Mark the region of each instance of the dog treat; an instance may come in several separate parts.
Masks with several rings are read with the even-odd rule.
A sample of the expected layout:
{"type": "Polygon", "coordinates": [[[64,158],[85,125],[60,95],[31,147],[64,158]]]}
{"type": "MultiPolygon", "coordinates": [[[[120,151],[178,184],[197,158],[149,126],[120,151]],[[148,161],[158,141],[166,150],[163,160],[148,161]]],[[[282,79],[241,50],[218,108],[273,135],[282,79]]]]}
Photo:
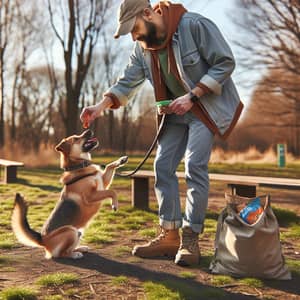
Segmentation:
{"type": "Polygon", "coordinates": [[[157,107],[166,106],[167,106],[173,101],[171,100],[164,100],[156,102],[157,107]]]}
{"type": "Polygon", "coordinates": [[[89,116],[86,116],[83,122],[83,125],[82,125],[84,129],[87,129],[89,126],[89,116]]]}

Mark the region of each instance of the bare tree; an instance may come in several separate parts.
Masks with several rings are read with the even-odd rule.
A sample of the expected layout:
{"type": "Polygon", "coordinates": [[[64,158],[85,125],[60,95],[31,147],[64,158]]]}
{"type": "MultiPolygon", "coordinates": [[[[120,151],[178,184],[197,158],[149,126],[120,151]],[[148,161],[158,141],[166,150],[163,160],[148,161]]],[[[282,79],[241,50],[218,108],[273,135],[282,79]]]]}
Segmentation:
{"type": "Polygon", "coordinates": [[[21,147],[28,150],[32,149],[37,152],[41,143],[45,142],[47,138],[47,124],[49,121],[49,110],[51,110],[48,99],[49,84],[48,77],[48,72],[47,68],[43,67],[27,71],[23,71],[21,83],[18,86],[18,90],[17,90],[19,102],[18,113],[19,111],[18,126],[21,129],[17,131],[18,137],[18,142],[27,147],[21,147]]]}
{"type": "Polygon", "coordinates": [[[5,131],[4,125],[5,111],[5,88],[4,86],[5,82],[4,78],[5,66],[5,53],[7,49],[9,41],[9,38],[11,34],[14,15],[14,11],[15,7],[13,1],[5,0],[1,0],[0,3],[0,148],[4,146],[5,140],[5,135],[4,137],[5,131]]]}
{"type": "Polygon", "coordinates": [[[67,136],[76,132],[78,121],[80,96],[82,87],[92,60],[93,52],[98,39],[99,33],[105,21],[105,16],[112,1],[106,0],[102,1],[92,0],[68,0],[67,3],[63,0],[52,1],[48,0],[48,8],[50,15],[50,19],[52,27],[64,53],[65,72],[66,105],[63,112],[64,118],[63,117],[67,136]],[[61,23],[61,30],[59,30],[57,24],[61,23]],[[54,3],[58,10],[54,12],[54,3]]]}
{"type": "MultiPolygon", "coordinates": [[[[300,90],[299,86],[300,78],[300,0],[236,0],[241,10],[241,14],[236,14],[235,21],[240,28],[243,28],[246,38],[242,38],[236,40],[236,44],[240,47],[240,63],[249,74],[254,71],[265,75],[263,79],[259,83],[259,87],[253,95],[253,100],[256,104],[251,106],[252,116],[254,116],[253,111],[256,110],[256,118],[252,118],[252,124],[267,126],[262,120],[271,120],[268,125],[278,127],[290,127],[293,134],[293,150],[295,154],[300,154],[300,145],[298,140],[300,135],[300,90]],[[256,98],[263,100],[260,105],[256,98]],[[263,95],[258,98],[258,92],[263,95]],[[273,101],[277,99],[277,104],[273,101]],[[274,111],[274,104],[276,108],[274,111]]],[[[245,85],[246,86],[253,84],[248,75],[248,80],[245,85]]]]}

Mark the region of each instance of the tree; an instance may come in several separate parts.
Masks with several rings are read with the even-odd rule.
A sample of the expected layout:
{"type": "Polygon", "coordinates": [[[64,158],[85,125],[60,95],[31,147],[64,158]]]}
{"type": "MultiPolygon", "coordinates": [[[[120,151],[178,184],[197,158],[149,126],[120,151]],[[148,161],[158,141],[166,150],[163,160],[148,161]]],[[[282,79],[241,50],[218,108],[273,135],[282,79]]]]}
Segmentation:
{"type": "Polygon", "coordinates": [[[6,82],[12,82],[12,86],[6,91],[7,102],[11,102],[6,106],[10,106],[10,118],[7,118],[10,129],[10,141],[15,143],[17,132],[17,125],[16,121],[18,117],[17,115],[18,97],[18,89],[24,79],[24,75],[27,71],[27,63],[29,58],[41,45],[40,40],[46,36],[45,19],[42,9],[36,6],[34,2],[29,2],[25,0],[15,0],[15,16],[12,28],[14,34],[9,37],[10,44],[7,51],[9,52],[9,61],[7,58],[6,62],[10,67],[6,75],[6,82]],[[9,95],[9,91],[11,91],[11,96],[9,95]]]}
{"type": "Polygon", "coordinates": [[[4,96],[5,88],[4,86],[5,82],[4,78],[5,66],[5,53],[7,49],[12,29],[14,11],[15,7],[13,2],[8,0],[1,0],[0,3],[0,148],[4,146],[5,140],[5,130],[4,126],[5,122],[4,123],[5,115],[5,94],[4,96]]]}
{"type": "MultiPolygon", "coordinates": [[[[252,118],[252,124],[267,126],[262,122],[264,119],[271,120],[268,126],[282,128],[283,126],[291,128],[294,154],[300,155],[300,89],[299,85],[300,79],[300,0],[236,0],[242,12],[234,19],[238,26],[246,31],[246,38],[239,39],[236,43],[241,49],[240,65],[250,74],[250,70],[264,74],[264,78],[259,83],[259,87],[253,95],[253,101],[255,101],[256,109],[252,106],[251,111],[256,110],[256,118],[252,118]],[[256,99],[256,98],[263,99],[263,103],[261,106],[256,99]],[[278,101],[274,112],[274,98],[278,101]],[[263,97],[258,97],[258,91],[264,95],[263,97]]],[[[254,83],[248,80],[245,85],[254,83]]],[[[250,116],[254,117],[254,113],[250,116]]]]}
{"type": "Polygon", "coordinates": [[[32,150],[38,152],[41,144],[46,144],[49,139],[49,134],[50,128],[54,128],[51,116],[54,114],[53,103],[54,105],[53,84],[49,79],[49,72],[52,73],[55,71],[49,69],[49,66],[35,68],[28,71],[24,71],[22,75],[22,80],[18,87],[17,94],[18,92],[19,105],[18,112],[19,110],[18,126],[21,130],[18,130],[18,143],[24,146],[23,149],[32,150]]]}
{"type": "Polygon", "coordinates": [[[79,112],[79,104],[82,87],[92,60],[93,52],[98,39],[99,33],[105,21],[105,16],[112,2],[108,0],[98,1],[100,0],[68,0],[65,6],[66,1],[60,0],[55,1],[48,0],[48,8],[50,15],[51,24],[55,34],[63,50],[65,66],[65,75],[66,103],[65,108],[62,112],[67,135],[71,135],[77,131],[79,112]],[[56,17],[53,10],[54,2],[58,4],[59,11],[56,11],[56,17]],[[61,23],[61,30],[58,29],[58,23],[61,23]],[[61,19],[57,23],[57,18],[61,19]]]}

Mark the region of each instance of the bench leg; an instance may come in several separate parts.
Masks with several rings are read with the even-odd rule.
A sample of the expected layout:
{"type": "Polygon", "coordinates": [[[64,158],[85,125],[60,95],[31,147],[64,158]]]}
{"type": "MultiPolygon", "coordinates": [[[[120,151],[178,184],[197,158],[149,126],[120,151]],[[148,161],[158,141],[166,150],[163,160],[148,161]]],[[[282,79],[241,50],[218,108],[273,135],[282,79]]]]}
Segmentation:
{"type": "Polygon", "coordinates": [[[4,169],[4,183],[13,183],[17,181],[17,166],[6,166],[4,169]]]}
{"type": "Polygon", "coordinates": [[[251,197],[256,197],[256,186],[244,185],[232,184],[228,184],[228,185],[231,189],[233,195],[238,195],[244,197],[253,198],[251,197]]]}
{"type": "Polygon", "coordinates": [[[147,178],[132,178],[132,205],[133,207],[146,210],[149,209],[149,179],[147,178]]]}

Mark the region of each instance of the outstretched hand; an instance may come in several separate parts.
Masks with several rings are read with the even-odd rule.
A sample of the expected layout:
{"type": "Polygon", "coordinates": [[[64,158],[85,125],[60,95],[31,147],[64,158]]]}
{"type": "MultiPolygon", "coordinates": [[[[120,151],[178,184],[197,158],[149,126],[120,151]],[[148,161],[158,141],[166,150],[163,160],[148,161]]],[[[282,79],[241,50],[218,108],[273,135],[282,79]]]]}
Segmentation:
{"type": "Polygon", "coordinates": [[[97,105],[92,105],[94,106],[89,106],[84,108],[81,113],[80,118],[82,125],[84,128],[88,128],[90,125],[100,114],[99,110],[97,105]]]}

